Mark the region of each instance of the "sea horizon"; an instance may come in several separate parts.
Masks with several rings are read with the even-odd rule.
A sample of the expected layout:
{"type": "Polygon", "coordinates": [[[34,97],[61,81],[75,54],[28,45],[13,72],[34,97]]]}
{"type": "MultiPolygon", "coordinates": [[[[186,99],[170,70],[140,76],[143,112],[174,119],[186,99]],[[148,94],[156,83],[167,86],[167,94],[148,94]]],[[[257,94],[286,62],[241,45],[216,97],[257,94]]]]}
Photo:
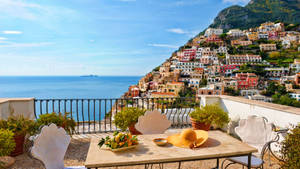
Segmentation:
{"type": "Polygon", "coordinates": [[[99,76],[81,75],[72,76],[68,75],[62,76],[0,76],[0,98],[25,97],[33,97],[37,99],[59,99],[74,98],[72,99],[81,98],[119,98],[127,91],[129,86],[132,85],[137,84],[139,79],[143,76],[99,76]]]}

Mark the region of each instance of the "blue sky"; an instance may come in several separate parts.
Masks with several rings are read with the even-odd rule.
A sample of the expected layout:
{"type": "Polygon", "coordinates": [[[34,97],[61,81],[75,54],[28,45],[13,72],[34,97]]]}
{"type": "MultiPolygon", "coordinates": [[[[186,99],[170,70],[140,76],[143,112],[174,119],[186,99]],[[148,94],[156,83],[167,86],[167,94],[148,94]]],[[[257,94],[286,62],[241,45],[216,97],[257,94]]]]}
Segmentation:
{"type": "Polygon", "coordinates": [[[107,75],[144,75],[170,57],[171,53],[192,37],[200,32],[210,24],[219,11],[233,4],[245,5],[250,0],[46,0],[0,0],[0,76],[5,75],[84,75],[88,74],[107,75]]]}

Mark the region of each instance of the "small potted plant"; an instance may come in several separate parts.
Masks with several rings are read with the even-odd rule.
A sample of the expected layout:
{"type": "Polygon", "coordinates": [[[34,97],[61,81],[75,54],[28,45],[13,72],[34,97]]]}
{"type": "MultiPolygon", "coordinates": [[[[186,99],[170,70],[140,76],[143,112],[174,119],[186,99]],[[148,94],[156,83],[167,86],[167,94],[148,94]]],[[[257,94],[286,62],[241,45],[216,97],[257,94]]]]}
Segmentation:
{"type": "Polygon", "coordinates": [[[299,124],[289,131],[285,139],[281,144],[282,144],[282,147],[280,152],[282,156],[283,161],[281,164],[281,168],[284,169],[290,169],[299,168],[300,166],[300,122],[299,124]]]}
{"type": "Polygon", "coordinates": [[[214,124],[219,127],[222,127],[229,122],[229,118],[228,115],[219,105],[215,104],[210,104],[212,105],[201,106],[200,108],[196,108],[190,115],[190,117],[193,129],[200,130],[204,130],[208,131],[209,130],[211,125],[214,124]]]}
{"type": "Polygon", "coordinates": [[[25,135],[31,133],[34,127],[34,121],[32,120],[27,119],[20,115],[21,116],[11,116],[6,120],[0,120],[0,129],[7,129],[13,132],[14,134],[14,140],[16,145],[14,151],[11,152],[11,156],[16,156],[22,154],[23,152],[24,143],[25,139],[25,135]]]}
{"type": "Polygon", "coordinates": [[[13,164],[15,160],[14,159],[14,158],[8,156],[15,148],[14,133],[11,131],[7,129],[0,129],[0,164],[0,168],[7,168],[13,164]]]}
{"type": "Polygon", "coordinates": [[[56,125],[64,128],[69,135],[72,135],[75,131],[76,122],[72,119],[69,117],[69,113],[65,113],[63,116],[61,113],[56,114],[55,112],[52,113],[40,115],[36,122],[36,124],[37,128],[41,128],[40,127],[45,125],[49,125],[52,123],[56,124],[56,125]]]}
{"type": "Polygon", "coordinates": [[[141,134],[140,132],[135,129],[135,125],[138,121],[138,118],[143,115],[144,115],[146,110],[144,109],[142,109],[131,107],[127,108],[124,108],[121,112],[117,113],[114,117],[115,118],[114,122],[117,127],[118,127],[123,131],[124,131],[128,128],[131,133],[131,134],[136,135],[141,134]]]}

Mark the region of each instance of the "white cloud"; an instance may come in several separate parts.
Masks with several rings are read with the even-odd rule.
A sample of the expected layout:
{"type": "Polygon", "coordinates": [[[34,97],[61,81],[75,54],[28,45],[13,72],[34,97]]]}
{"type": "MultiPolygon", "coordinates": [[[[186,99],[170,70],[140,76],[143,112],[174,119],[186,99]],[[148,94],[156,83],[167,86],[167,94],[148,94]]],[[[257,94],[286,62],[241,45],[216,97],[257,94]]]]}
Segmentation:
{"type": "Polygon", "coordinates": [[[182,30],[184,29],[178,28],[170,28],[172,29],[167,29],[168,32],[170,32],[178,34],[186,34],[189,32],[182,30]]]}
{"type": "Polygon", "coordinates": [[[41,10],[42,8],[40,5],[32,3],[30,3],[18,0],[0,0],[0,9],[2,13],[4,13],[20,18],[34,20],[32,19],[36,19],[36,15],[34,14],[32,10],[41,10]],[[19,12],[16,12],[17,11],[19,12]]]}
{"type": "Polygon", "coordinates": [[[38,47],[51,45],[54,44],[50,42],[46,42],[32,43],[18,43],[6,42],[6,44],[4,45],[0,45],[0,48],[15,48],[30,47],[38,47]]]}
{"type": "Polygon", "coordinates": [[[245,4],[249,2],[251,0],[223,0],[223,2],[227,3],[231,3],[236,4],[241,3],[245,4]]]}
{"type": "Polygon", "coordinates": [[[32,3],[35,1],[21,0],[0,0],[0,19],[3,18],[12,17],[12,18],[34,21],[39,24],[50,29],[55,29],[56,27],[55,26],[62,22],[66,22],[65,21],[67,17],[69,21],[71,19],[76,19],[80,18],[77,11],[74,10],[63,6],[62,6],[40,5],[36,3],[32,3]]]}
{"type": "Polygon", "coordinates": [[[0,37],[0,41],[3,41],[7,39],[8,38],[2,37],[0,37]]]}
{"type": "Polygon", "coordinates": [[[175,45],[165,44],[148,44],[148,46],[158,47],[169,48],[176,49],[179,47],[175,45]]]}
{"type": "Polygon", "coordinates": [[[8,30],[6,31],[2,31],[3,34],[22,34],[24,32],[18,31],[14,31],[8,30]]]}

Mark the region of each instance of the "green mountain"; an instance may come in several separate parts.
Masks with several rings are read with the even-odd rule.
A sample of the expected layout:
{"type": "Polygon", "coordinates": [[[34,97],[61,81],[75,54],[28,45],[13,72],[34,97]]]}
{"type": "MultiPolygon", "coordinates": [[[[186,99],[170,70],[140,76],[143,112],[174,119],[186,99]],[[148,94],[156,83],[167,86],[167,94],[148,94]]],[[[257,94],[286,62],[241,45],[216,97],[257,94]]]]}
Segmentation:
{"type": "Polygon", "coordinates": [[[214,22],[208,27],[217,28],[221,28],[226,30],[234,28],[246,29],[258,26],[262,23],[269,21],[280,21],[286,23],[300,24],[300,0],[252,0],[244,7],[235,5],[222,10],[214,20],[214,22]]]}

